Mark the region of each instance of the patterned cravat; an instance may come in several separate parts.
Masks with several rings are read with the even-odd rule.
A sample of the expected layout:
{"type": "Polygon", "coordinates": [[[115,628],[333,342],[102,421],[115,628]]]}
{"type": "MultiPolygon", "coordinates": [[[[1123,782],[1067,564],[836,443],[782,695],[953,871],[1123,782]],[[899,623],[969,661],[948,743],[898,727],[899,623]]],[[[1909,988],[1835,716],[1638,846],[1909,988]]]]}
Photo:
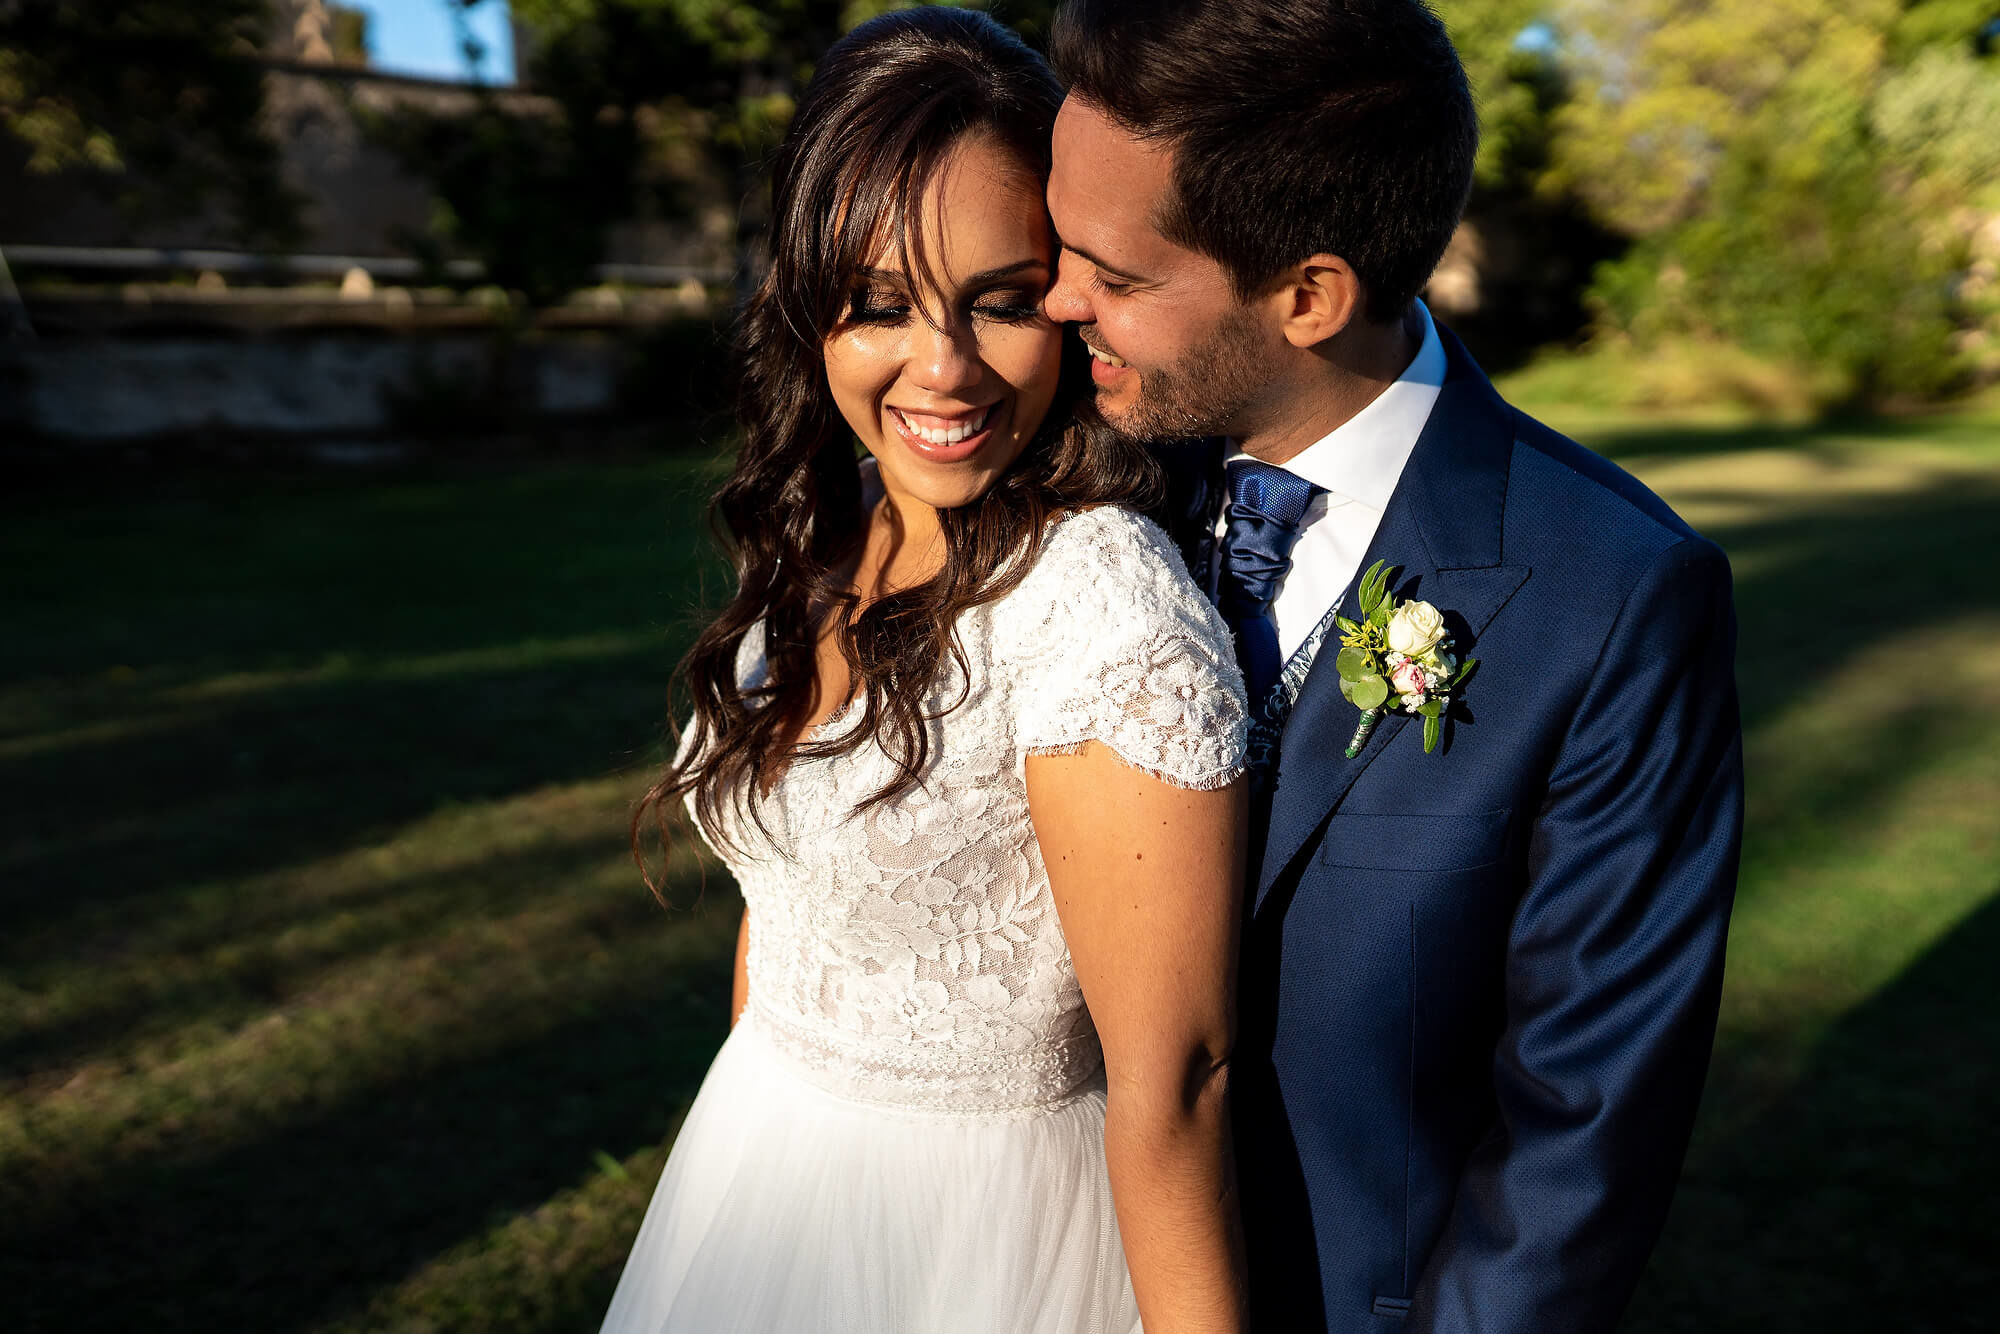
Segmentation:
{"type": "Polygon", "coordinates": [[[1291,554],[1299,535],[1300,524],[1313,498],[1324,491],[1285,469],[1249,459],[1237,459],[1228,467],[1227,525],[1216,556],[1218,605],[1236,637],[1239,660],[1253,707],[1270,691],[1283,666],[1269,606],[1291,564],[1291,554]]]}

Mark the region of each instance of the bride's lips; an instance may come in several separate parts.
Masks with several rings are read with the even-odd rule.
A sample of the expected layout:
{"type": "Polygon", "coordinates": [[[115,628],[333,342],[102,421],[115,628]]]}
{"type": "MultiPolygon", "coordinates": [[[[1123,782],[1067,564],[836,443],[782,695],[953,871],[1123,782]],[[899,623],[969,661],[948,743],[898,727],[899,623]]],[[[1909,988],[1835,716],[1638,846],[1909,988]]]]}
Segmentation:
{"type": "Polygon", "coordinates": [[[916,454],[928,461],[939,463],[952,463],[968,459],[992,439],[1005,414],[1005,404],[995,402],[976,412],[957,414],[950,418],[912,411],[907,417],[904,410],[893,406],[886,408],[885,413],[897,437],[916,454]],[[911,421],[912,416],[935,434],[945,433],[939,427],[947,423],[978,423],[978,431],[955,442],[939,443],[918,434],[911,421]]]}

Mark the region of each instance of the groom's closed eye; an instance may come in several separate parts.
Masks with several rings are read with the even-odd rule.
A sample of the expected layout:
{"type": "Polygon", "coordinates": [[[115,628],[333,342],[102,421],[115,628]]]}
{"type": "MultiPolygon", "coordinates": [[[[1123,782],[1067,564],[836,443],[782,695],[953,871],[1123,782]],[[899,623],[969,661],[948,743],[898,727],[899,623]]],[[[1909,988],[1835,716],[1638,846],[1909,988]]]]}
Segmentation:
{"type": "Polygon", "coordinates": [[[1099,289],[1114,294],[1129,292],[1134,287],[1144,285],[1146,281],[1143,277],[1120,269],[1078,247],[1064,243],[1062,254],[1078,258],[1091,266],[1090,283],[1099,289]]]}

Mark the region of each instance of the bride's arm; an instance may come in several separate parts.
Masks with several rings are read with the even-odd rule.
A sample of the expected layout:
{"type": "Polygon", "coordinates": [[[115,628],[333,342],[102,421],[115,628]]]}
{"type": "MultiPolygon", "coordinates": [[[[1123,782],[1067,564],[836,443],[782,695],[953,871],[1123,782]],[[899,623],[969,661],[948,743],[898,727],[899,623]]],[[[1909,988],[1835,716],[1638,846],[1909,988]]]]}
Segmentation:
{"type": "Polygon", "coordinates": [[[730,1026],[732,1030],[740,1020],[747,1001],[748,912],[746,907],[740,922],[734,958],[730,1012],[730,1026]]]}
{"type": "Polygon", "coordinates": [[[1026,763],[1030,811],[1078,978],[1104,1048],[1108,1090],[1105,1142],[1119,1224],[1147,1334],[1239,1331],[1244,1323],[1242,1255],[1226,1098],[1228,1065],[1234,1036],[1234,997],[1246,815],[1243,781],[1209,793],[1172,786],[1124,763],[1095,741],[1073,755],[1032,755],[1026,763]]]}

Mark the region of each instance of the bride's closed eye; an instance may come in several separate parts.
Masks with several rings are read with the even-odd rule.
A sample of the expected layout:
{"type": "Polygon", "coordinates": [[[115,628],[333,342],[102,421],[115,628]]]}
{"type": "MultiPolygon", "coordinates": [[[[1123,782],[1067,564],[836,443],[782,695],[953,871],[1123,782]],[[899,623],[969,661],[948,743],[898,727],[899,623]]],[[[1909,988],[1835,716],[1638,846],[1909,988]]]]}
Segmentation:
{"type": "MultiPolygon", "coordinates": [[[[910,300],[900,291],[878,287],[858,288],[850,298],[846,319],[848,323],[885,326],[903,323],[912,317],[913,312],[910,300]]],[[[1032,290],[1015,288],[981,293],[968,308],[968,313],[974,318],[1010,324],[1025,322],[1042,316],[1041,294],[1032,290]]]]}
{"type": "Polygon", "coordinates": [[[909,317],[911,309],[907,299],[901,292],[881,287],[857,288],[850,298],[846,319],[849,323],[879,325],[901,323],[909,317]]]}
{"type": "Polygon", "coordinates": [[[1005,323],[1018,323],[1039,317],[1043,314],[1042,295],[1039,291],[1017,288],[983,294],[972,307],[972,313],[978,317],[1005,323]]]}

